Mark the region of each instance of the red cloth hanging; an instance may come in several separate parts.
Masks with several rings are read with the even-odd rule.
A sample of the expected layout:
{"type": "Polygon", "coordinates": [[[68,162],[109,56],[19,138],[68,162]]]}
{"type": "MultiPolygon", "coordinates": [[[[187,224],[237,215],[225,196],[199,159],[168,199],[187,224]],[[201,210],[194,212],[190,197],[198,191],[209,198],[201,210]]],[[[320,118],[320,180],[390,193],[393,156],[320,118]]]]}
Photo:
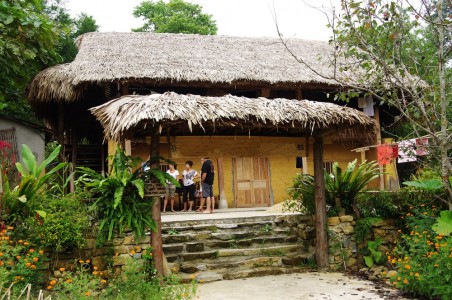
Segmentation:
{"type": "Polygon", "coordinates": [[[377,146],[377,154],[378,164],[380,165],[384,165],[389,164],[394,157],[394,151],[392,146],[390,145],[385,144],[377,146]]]}

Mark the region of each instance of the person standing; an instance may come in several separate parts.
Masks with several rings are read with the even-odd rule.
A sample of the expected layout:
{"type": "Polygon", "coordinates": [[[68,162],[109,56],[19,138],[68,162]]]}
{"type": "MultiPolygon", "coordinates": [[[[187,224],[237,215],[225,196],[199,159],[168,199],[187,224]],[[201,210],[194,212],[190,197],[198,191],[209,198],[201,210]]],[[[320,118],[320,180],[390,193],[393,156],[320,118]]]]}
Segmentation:
{"type": "MultiPolygon", "coordinates": [[[[202,213],[213,213],[214,211],[215,203],[213,191],[214,173],[214,166],[211,160],[207,156],[203,162],[201,171],[202,193],[202,198],[206,198],[206,209],[202,213]]],[[[203,205],[203,201],[201,201],[201,205],[200,209],[202,210],[203,205]]]]}
{"type": "Polygon", "coordinates": [[[196,189],[194,180],[200,177],[196,170],[192,170],[193,162],[191,161],[186,161],[185,165],[185,169],[183,172],[183,204],[184,206],[182,211],[186,211],[192,211],[195,199],[195,193],[196,189]],[[188,210],[187,209],[187,201],[189,205],[189,206],[188,210]]]}
{"type": "MultiPolygon", "coordinates": [[[[169,197],[171,200],[171,211],[175,213],[174,206],[174,198],[176,190],[176,185],[168,180],[166,181],[167,185],[165,188],[166,195],[165,196],[164,203],[163,212],[166,212],[166,209],[168,202],[169,197]]],[[[168,167],[167,173],[170,175],[176,180],[178,179],[179,173],[178,171],[173,164],[169,164],[168,167]]]]}

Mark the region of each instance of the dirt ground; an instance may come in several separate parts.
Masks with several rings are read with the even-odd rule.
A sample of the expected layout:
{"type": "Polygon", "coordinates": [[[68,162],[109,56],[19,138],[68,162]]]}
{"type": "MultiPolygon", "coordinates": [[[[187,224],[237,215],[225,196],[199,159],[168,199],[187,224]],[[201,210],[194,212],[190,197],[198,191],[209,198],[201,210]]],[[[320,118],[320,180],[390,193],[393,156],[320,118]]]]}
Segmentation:
{"type": "Polygon", "coordinates": [[[196,299],[205,300],[283,300],[307,299],[331,300],[340,299],[345,300],[362,299],[407,299],[400,296],[396,290],[380,287],[374,283],[356,278],[352,278],[340,273],[320,273],[314,272],[312,273],[291,274],[232,280],[226,280],[203,284],[199,284],[196,299]]]}

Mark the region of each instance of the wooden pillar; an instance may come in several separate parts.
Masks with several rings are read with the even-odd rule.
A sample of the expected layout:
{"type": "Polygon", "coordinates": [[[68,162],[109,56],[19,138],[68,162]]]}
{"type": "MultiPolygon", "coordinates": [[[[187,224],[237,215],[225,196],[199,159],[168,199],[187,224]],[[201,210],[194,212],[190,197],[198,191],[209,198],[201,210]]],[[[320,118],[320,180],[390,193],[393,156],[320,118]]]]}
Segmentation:
{"type": "MultiPolygon", "coordinates": [[[[152,210],[152,217],[156,223],[157,227],[156,231],[151,231],[151,240],[152,252],[154,260],[154,266],[157,272],[157,276],[162,279],[164,275],[163,257],[162,236],[161,214],[160,201],[160,197],[157,196],[152,199],[153,203],[152,210]]],[[[159,158],[159,129],[158,125],[154,125],[151,129],[150,158],[159,158]]],[[[154,159],[150,167],[150,168],[155,169],[159,169],[159,159],[154,159]]]]}
{"type": "Polygon", "coordinates": [[[57,138],[59,144],[64,145],[64,103],[63,101],[59,101],[58,104],[58,119],[57,138]]]}
{"type": "Polygon", "coordinates": [[[218,182],[220,198],[219,199],[219,208],[222,209],[227,209],[228,207],[227,199],[226,198],[224,188],[224,173],[223,158],[219,158],[217,159],[218,177],[218,182]]]}
{"type": "Polygon", "coordinates": [[[301,87],[298,87],[296,90],[296,98],[297,100],[301,100],[303,99],[302,96],[302,92],[301,87]]]}
{"type": "MultiPolygon", "coordinates": [[[[71,137],[72,151],[71,155],[72,167],[73,168],[77,166],[77,152],[78,148],[77,146],[78,142],[77,131],[75,128],[72,128],[71,131],[71,137]]],[[[70,180],[70,192],[74,192],[75,190],[75,185],[74,176],[72,176],[70,180]]],[[[75,171],[72,168],[71,172],[75,171]]]]}
{"type": "Polygon", "coordinates": [[[314,169],[315,191],[315,215],[316,237],[315,243],[316,253],[315,252],[317,267],[319,270],[323,270],[327,269],[329,265],[328,242],[326,212],[325,189],[323,158],[323,137],[319,135],[315,137],[314,144],[314,169]]]}
{"type": "MultiPolygon", "coordinates": [[[[377,145],[380,145],[382,141],[381,134],[380,118],[380,114],[378,106],[377,105],[374,109],[374,116],[376,124],[376,133],[377,145]]],[[[380,186],[380,190],[384,191],[385,187],[384,168],[384,166],[383,165],[379,165],[379,170],[380,176],[379,174],[380,186]]]]}
{"type": "Polygon", "coordinates": [[[269,98],[270,96],[270,88],[263,88],[259,90],[258,91],[258,97],[262,97],[269,98]]]}

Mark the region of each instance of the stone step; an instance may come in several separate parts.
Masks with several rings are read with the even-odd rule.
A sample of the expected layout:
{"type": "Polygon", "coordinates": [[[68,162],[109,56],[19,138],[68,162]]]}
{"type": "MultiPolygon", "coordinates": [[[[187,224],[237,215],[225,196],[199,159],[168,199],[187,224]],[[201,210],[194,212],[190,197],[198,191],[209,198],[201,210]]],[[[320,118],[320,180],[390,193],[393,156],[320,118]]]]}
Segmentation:
{"type": "Polygon", "coordinates": [[[263,220],[265,221],[260,221],[228,223],[204,223],[192,225],[187,225],[179,226],[172,224],[162,224],[162,233],[181,232],[191,231],[193,232],[202,231],[206,231],[215,232],[221,230],[235,230],[239,228],[246,228],[253,229],[260,228],[264,229],[273,226],[277,225],[282,221],[274,220],[263,220]]]}
{"type": "Polygon", "coordinates": [[[213,224],[217,225],[222,224],[249,224],[261,222],[274,222],[279,223],[283,221],[288,222],[300,222],[304,220],[312,220],[312,216],[301,216],[295,213],[294,214],[278,215],[273,215],[271,214],[263,216],[254,216],[238,217],[218,219],[205,219],[195,220],[173,221],[166,221],[162,223],[162,228],[189,227],[200,225],[213,224]]]}

